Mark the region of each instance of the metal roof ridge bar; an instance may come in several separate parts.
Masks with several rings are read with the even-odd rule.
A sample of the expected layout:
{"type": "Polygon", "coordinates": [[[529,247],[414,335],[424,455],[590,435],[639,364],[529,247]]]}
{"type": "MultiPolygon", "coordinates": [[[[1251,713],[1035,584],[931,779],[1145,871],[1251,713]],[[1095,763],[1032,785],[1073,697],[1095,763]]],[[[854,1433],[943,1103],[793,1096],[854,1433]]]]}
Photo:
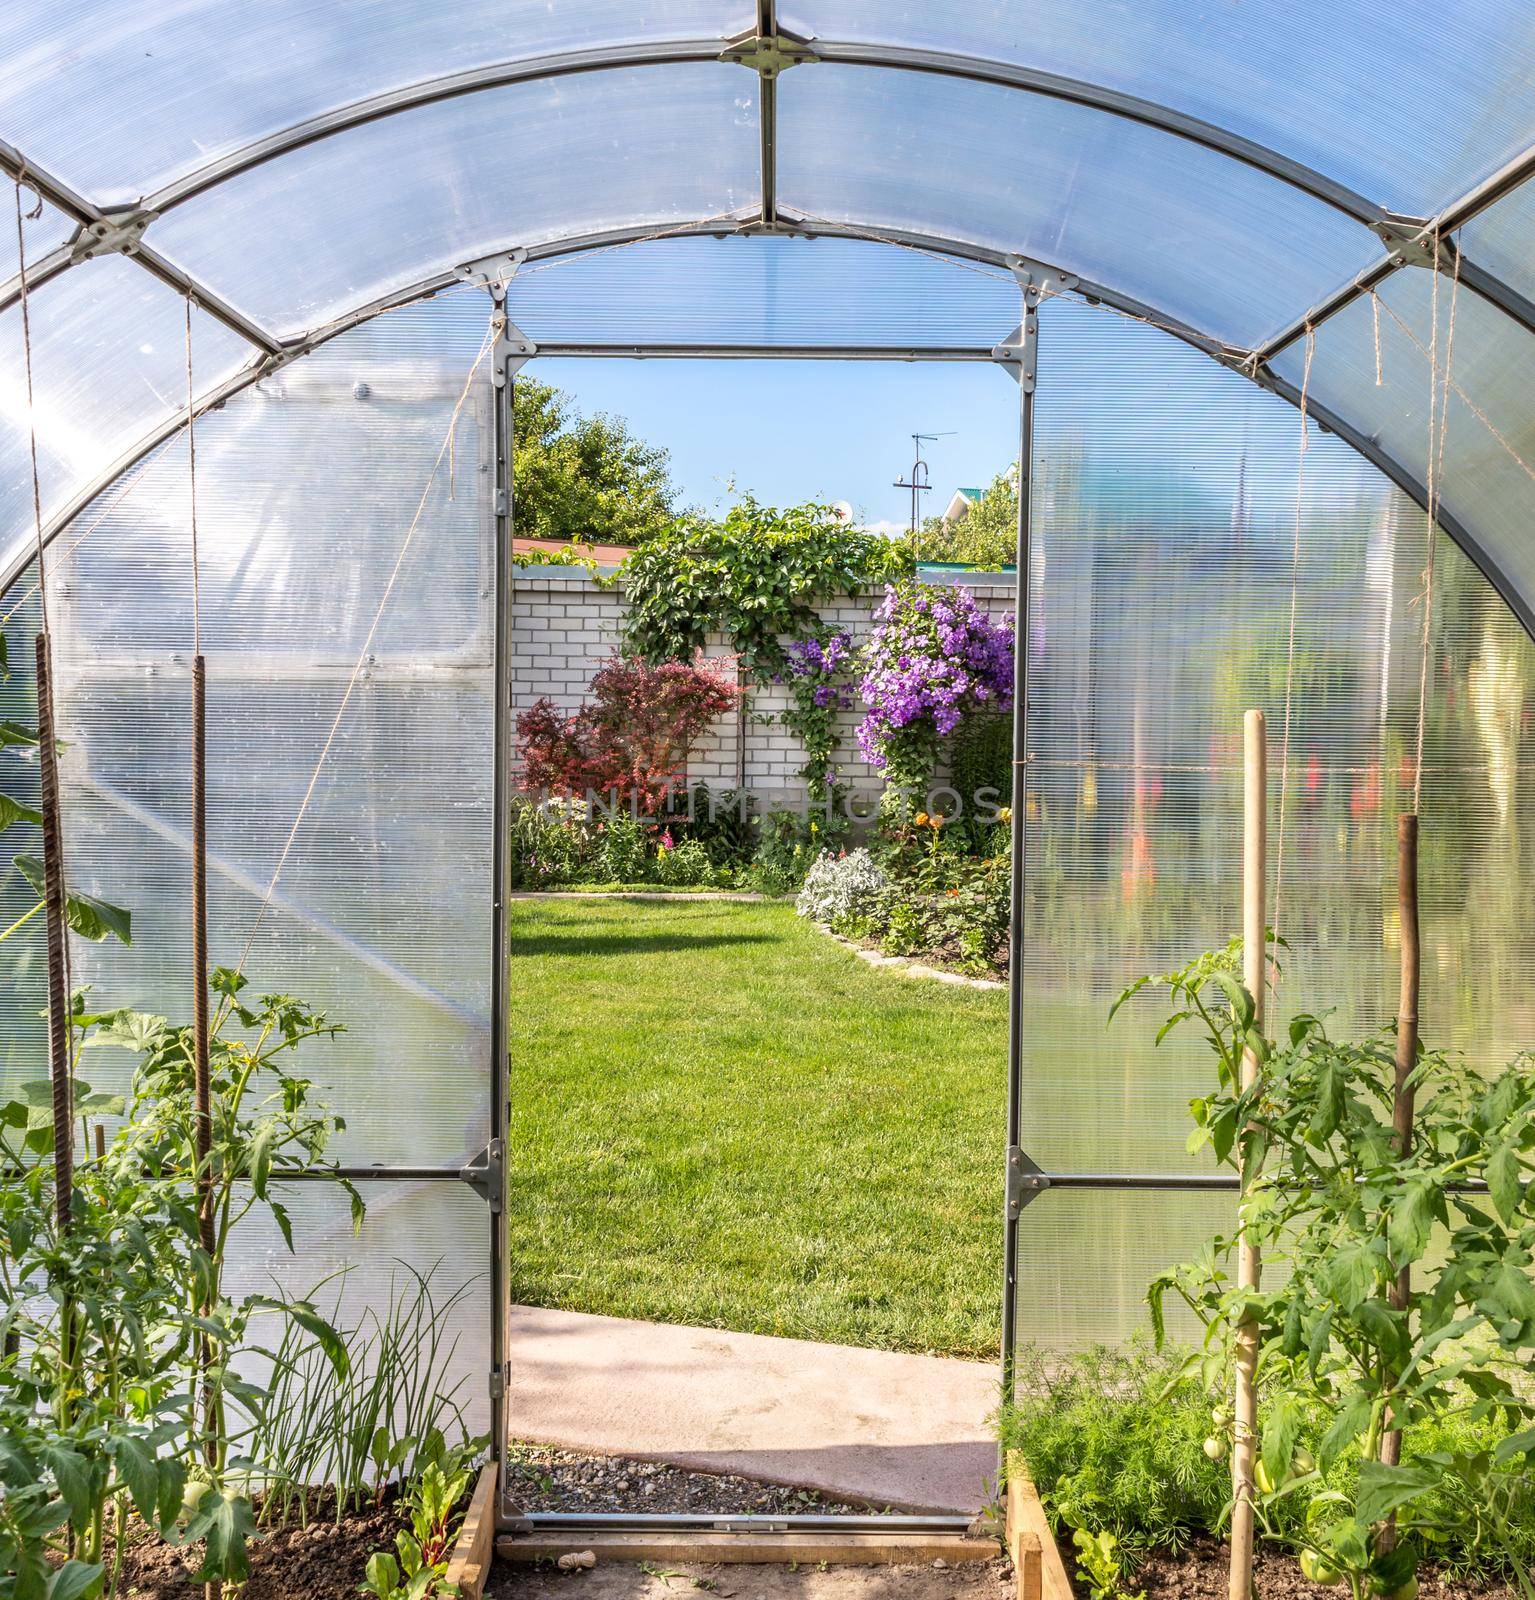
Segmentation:
{"type": "MultiPolygon", "coordinates": [[[[190,296],[203,311],[255,347],[273,356],[283,349],[279,340],[189,273],[181,269],[142,242],[143,233],[158,212],[153,206],[105,209],[96,206],[6,142],[0,140],[0,169],[29,187],[79,224],[75,238],[40,259],[43,276],[34,268],[27,273],[27,292],[37,289],[79,261],[110,253],[123,254],[177,292],[190,296]]],[[[21,294],[19,272],[0,296],[0,313],[21,294]]]]}
{"type": "MultiPolygon", "coordinates": [[[[450,269],[348,312],[282,349],[281,356],[262,361],[222,382],[197,403],[198,416],[220,405],[273,370],[371,318],[459,285],[462,280],[450,269]]],[[[1269,371],[1253,371],[1248,354],[1127,295],[1094,282],[1079,280],[1073,292],[1090,303],[1098,302],[1156,327],[1298,407],[1299,391],[1269,371]]],[[[1004,251],[919,232],[825,222],[780,214],[778,231],[891,243],[1010,270],[1012,257],[1004,251]]],[[[693,227],[660,223],[569,236],[526,247],[529,259],[546,259],[658,236],[726,236],[740,229],[745,218],[701,218],[693,227]]],[[[176,413],[81,486],[59,510],[45,520],[43,540],[50,544],[89,504],[127,470],[184,427],[184,413],[176,413]]],[[[1308,397],[1306,413],[1379,469],[1423,510],[1429,499],[1422,481],[1359,429],[1308,397]]],[[[1437,522],[1489,580],[1530,636],[1535,639],[1535,612],[1477,538],[1440,503],[1437,522]]],[[[0,593],[9,588],[31,560],[31,545],[15,554],[0,575],[0,593]]]]}
{"type": "Polygon", "coordinates": [[[550,342],[537,346],[536,355],[577,359],[610,359],[665,360],[695,358],[730,360],[752,359],[885,361],[992,362],[1006,358],[995,344],[931,346],[863,344],[809,344],[689,343],[680,341],[656,343],[550,342]]]}
{"type": "Polygon", "coordinates": [[[758,79],[760,204],[759,224],[771,229],[777,222],[777,79],[781,72],[815,57],[806,40],[779,29],[775,0],[756,0],[755,28],[729,39],[718,59],[743,66],[754,72],[758,79]]]}

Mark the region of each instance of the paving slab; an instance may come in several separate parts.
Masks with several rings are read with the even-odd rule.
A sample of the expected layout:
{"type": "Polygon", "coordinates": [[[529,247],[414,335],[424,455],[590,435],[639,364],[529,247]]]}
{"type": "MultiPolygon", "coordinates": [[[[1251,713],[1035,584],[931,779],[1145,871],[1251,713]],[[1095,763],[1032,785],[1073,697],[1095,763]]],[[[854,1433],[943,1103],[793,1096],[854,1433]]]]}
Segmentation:
{"type": "Polygon", "coordinates": [[[903,1511],[974,1513],[992,1500],[997,1466],[993,1416],[999,1377],[995,1365],[528,1307],[513,1307],[510,1320],[508,1422],[513,1437],[564,1448],[667,1462],[690,1470],[729,1473],[800,1486],[903,1511]]]}

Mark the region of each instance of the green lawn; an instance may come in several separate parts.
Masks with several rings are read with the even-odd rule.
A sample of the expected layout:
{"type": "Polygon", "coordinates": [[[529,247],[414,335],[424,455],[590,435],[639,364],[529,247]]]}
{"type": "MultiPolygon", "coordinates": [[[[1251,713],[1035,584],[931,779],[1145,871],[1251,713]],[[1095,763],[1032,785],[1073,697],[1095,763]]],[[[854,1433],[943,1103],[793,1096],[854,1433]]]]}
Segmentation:
{"type": "Polygon", "coordinates": [[[514,904],[512,953],[511,1292],[524,1303],[888,1348],[991,1358],[997,1350],[1001,1267],[1000,1201],[1006,1049],[1006,996],[875,971],[804,923],[786,903],[521,900],[514,904]]]}

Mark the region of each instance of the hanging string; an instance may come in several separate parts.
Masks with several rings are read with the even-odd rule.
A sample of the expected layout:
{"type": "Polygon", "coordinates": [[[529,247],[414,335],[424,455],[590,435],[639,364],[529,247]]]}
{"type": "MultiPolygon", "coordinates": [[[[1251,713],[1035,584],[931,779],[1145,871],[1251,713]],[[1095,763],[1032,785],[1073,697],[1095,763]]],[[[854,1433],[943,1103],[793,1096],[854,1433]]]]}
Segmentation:
{"type": "MultiPolygon", "coordinates": [[[[373,643],[424,515],[434,485],[450,451],[463,409],[472,393],[474,378],[501,336],[506,324],[505,311],[496,311],[493,316],[448,421],[447,429],[432,465],[413,516],[405,534],[366,635],[356,657],[339,704],[259,906],[234,973],[243,974],[261,926],[305,818],[353,696],[371,654],[373,643]]],[[[232,1002],[226,996],[214,1020],[212,1031],[215,1037],[229,1016],[232,1002]]]]}
{"type": "Polygon", "coordinates": [[[1460,271],[1460,251],[1456,249],[1445,351],[1444,374],[1441,381],[1438,353],[1439,329],[1439,291],[1441,240],[1436,232],[1434,243],[1428,450],[1426,495],[1425,558],[1423,576],[1418,702],[1413,777],[1412,814],[1420,814],[1430,656],[1431,650],[1438,519],[1442,488],[1444,455],[1448,429],[1448,404],[1460,271]]]}
{"type": "MultiPolygon", "coordinates": [[[[33,209],[25,214],[21,198],[26,166],[20,166],[13,183],[28,436],[40,617],[35,647],[39,766],[44,870],[43,896],[47,952],[47,998],[56,1225],[61,1235],[70,1228],[73,1191],[73,1052],[72,987],[66,889],[52,677],[52,645],[49,619],[37,441],[27,261],[24,222],[42,215],[41,195],[33,209]]],[[[64,1339],[69,1339],[70,1307],[66,1303],[64,1339]]]]}
{"type": "Polygon", "coordinates": [[[1380,302],[1378,293],[1372,289],[1370,295],[1372,315],[1374,351],[1375,387],[1381,387],[1383,382],[1380,328],[1380,302]]]}
{"type": "Polygon", "coordinates": [[[1298,584],[1304,515],[1307,452],[1309,448],[1309,386],[1315,349],[1315,329],[1308,324],[1305,330],[1304,361],[1299,407],[1300,426],[1292,541],[1292,563],[1279,784],[1279,798],[1273,904],[1271,923],[1276,942],[1280,935],[1285,852],[1287,805],[1289,786],[1295,652],[1298,609],[1298,584]]]}
{"type": "Polygon", "coordinates": [[[192,612],[192,640],[194,657],[201,655],[200,614],[200,573],[195,422],[196,414],[193,374],[193,298],[189,293],[185,298],[185,377],[190,539],[191,556],[192,612]]]}
{"type": "Polygon", "coordinates": [[[24,213],[22,198],[25,169],[23,162],[14,180],[15,230],[19,276],[19,303],[23,348],[24,389],[27,408],[29,453],[36,548],[37,583],[42,634],[49,635],[49,630],[36,425],[28,276],[24,227],[24,220],[35,220],[42,215],[42,196],[34,191],[36,203],[30,211],[24,213]]]}

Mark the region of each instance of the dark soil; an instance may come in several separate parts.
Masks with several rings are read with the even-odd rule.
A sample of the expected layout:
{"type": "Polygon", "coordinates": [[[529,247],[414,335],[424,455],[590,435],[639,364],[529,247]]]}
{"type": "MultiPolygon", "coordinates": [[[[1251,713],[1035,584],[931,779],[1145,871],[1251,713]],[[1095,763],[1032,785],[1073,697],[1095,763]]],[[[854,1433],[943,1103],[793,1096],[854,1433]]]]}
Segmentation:
{"type": "MultiPolygon", "coordinates": [[[[250,1543],[250,1578],[240,1592],[242,1600],[356,1600],[368,1557],[377,1550],[393,1548],[394,1535],[402,1525],[399,1514],[387,1501],[382,1510],[351,1514],[336,1521],[333,1498],[327,1496],[312,1510],[307,1527],[294,1524],[261,1531],[250,1543]]],[[[198,1551],[173,1547],[141,1530],[135,1538],[132,1529],[124,1558],[120,1595],[156,1600],[201,1600],[203,1586],[190,1578],[198,1551]]]]}
{"type": "MultiPolygon", "coordinates": [[[[1229,1547],[1223,1542],[1207,1538],[1195,1540],[1178,1555],[1159,1551],[1148,1556],[1125,1586],[1133,1594],[1145,1591],[1145,1600],[1227,1600],[1229,1577],[1229,1547]]],[[[1347,1588],[1328,1588],[1308,1582],[1302,1575],[1293,1553],[1271,1546],[1260,1546],[1255,1561],[1255,1591],[1261,1600],[1347,1600],[1347,1588]]],[[[1478,1585],[1463,1579],[1443,1578],[1424,1568],[1419,1575],[1419,1600],[1513,1600],[1512,1592],[1503,1585],[1478,1585]]],[[[1069,1544],[1063,1544],[1062,1552],[1080,1600],[1087,1600],[1088,1591],[1074,1573],[1069,1544]]]]}
{"type": "Polygon", "coordinates": [[[667,1465],[612,1456],[575,1453],[540,1445],[519,1444],[512,1446],[509,1479],[519,1506],[528,1513],[561,1511],[662,1513],[703,1512],[735,1515],[760,1514],[866,1515],[881,1508],[862,1503],[833,1500],[812,1490],[782,1486],[736,1476],[687,1471],[667,1465]]]}

